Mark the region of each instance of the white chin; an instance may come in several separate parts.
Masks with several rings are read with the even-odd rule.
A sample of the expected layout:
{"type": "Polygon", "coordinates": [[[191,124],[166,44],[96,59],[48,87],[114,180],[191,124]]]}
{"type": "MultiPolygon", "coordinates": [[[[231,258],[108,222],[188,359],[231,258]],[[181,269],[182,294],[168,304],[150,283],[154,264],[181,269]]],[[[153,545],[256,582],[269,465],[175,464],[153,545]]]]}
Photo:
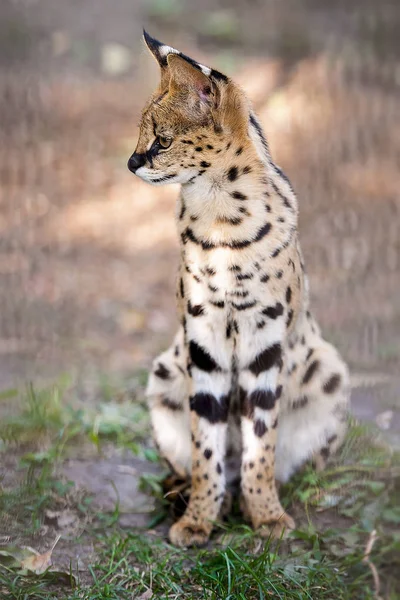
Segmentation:
{"type": "Polygon", "coordinates": [[[176,175],[172,176],[161,172],[157,172],[146,167],[141,167],[134,173],[144,181],[153,185],[161,185],[169,183],[173,183],[177,182],[178,176],[176,175]]]}

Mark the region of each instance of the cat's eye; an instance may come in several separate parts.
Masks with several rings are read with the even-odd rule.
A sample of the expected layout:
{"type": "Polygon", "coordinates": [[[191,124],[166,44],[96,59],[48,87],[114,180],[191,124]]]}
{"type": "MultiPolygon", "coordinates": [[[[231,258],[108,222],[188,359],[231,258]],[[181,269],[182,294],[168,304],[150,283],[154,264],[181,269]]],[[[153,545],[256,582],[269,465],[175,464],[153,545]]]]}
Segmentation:
{"type": "Polygon", "coordinates": [[[170,146],[172,142],[172,138],[168,138],[163,136],[158,136],[158,140],[161,147],[163,148],[167,148],[170,146]]]}

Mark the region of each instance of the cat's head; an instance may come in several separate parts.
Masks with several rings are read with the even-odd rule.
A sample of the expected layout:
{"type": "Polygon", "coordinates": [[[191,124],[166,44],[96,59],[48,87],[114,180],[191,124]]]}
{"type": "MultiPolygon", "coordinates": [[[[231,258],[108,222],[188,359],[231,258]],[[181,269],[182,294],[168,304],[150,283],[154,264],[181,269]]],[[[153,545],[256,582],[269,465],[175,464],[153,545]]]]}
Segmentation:
{"type": "Polygon", "coordinates": [[[235,141],[236,150],[240,148],[240,139],[246,141],[249,112],[248,102],[242,91],[229,78],[215,70],[200,64],[178,51],[157,41],[144,32],[144,38],[147,46],[160,66],[160,84],[146,104],[142,112],[139,137],[136,149],[128,161],[128,168],[144,180],[152,184],[175,183],[187,183],[213,166],[226,163],[226,153],[235,141]]]}

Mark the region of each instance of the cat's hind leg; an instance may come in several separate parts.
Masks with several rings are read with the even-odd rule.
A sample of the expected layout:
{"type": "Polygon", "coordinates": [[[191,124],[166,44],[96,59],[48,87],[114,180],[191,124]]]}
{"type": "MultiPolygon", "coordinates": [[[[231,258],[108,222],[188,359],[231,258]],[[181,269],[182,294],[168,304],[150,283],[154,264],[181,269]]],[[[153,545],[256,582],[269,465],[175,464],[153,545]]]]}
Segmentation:
{"type": "Polygon", "coordinates": [[[189,477],[191,472],[191,437],[188,393],[189,395],[186,367],[187,363],[182,328],[177,334],[171,347],[163,353],[154,361],[147,387],[146,394],[150,408],[151,420],[154,434],[154,438],[160,453],[167,461],[176,474],[183,478],[189,477]]]}

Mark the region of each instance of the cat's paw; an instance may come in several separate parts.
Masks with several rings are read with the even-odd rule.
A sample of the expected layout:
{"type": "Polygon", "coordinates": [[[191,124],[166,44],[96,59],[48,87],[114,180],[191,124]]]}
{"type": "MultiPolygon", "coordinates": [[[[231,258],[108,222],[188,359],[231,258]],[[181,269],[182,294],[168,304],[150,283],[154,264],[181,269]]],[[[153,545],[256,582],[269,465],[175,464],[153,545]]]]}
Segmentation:
{"type": "Polygon", "coordinates": [[[295,523],[293,519],[290,515],[285,512],[275,518],[269,518],[267,522],[259,524],[256,529],[256,533],[262,537],[271,537],[274,539],[280,539],[285,537],[289,532],[295,528],[295,523]]]}
{"type": "Polygon", "coordinates": [[[211,532],[211,527],[207,524],[199,524],[187,518],[183,517],[170,528],[169,534],[169,538],[172,544],[182,547],[195,546],[202,546],[207,543],[211,532]]]}

